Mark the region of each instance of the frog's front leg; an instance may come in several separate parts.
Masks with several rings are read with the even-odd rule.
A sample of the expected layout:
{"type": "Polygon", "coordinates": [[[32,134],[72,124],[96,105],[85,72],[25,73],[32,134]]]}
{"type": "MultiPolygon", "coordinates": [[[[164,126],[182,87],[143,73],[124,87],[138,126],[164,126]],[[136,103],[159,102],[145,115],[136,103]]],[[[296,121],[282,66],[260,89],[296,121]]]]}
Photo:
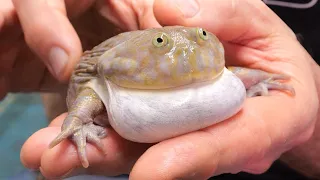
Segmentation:
{"type": "MultiPolygon", "coordinates": [[[[69,138],[75,143],[81,162],[84,167],[88,167],[89,164],[87,159],[85,150],[86,146],[86,141],[93,143],[97,147],[104,152],[104,149],[100,139],[106,137],[106,130],[102,127],[101,122],[101,115],[105,114],[104,106],[102,102],[98,96],[93,90],[89,88],[85,88],[78,94],[76,99],[73,103],[70,108],[67,116],[63,123],[61,132],[50,144],[50,149],[65,139],[69,138]],[[100,122],[95,122],[100,119],[100,122]]],[[[107,118],[106,116],[103,117],[107,118]]]]}
{"type": "Polygon", "coordinates": [[[293,87],[282,82],[280,81],[285,81],[290,79],[290,77],[286,75],[282,74],[279,74],[269,73],[261,70],[248,68],[240,67],[234,67],[232,66],[227,68],[232,72],[238,77],[239,77],[244,84],[247,91],[247,97],[262,96],[266,96],[269,94],[269,90],[284,90],[290,92],[293,96],[295,93],[295,91],[293,87]]]}

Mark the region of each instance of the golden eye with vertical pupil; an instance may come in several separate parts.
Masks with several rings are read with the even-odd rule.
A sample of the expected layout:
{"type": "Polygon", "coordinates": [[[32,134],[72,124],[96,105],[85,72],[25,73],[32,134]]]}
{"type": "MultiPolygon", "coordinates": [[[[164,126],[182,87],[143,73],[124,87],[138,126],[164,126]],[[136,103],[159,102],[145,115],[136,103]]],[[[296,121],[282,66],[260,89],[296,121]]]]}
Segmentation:
{"type": "Polygon", "coordinates": [[[198,28],[197,33],[198,31],[198,35],[201,39],[206,40],[208,39],[208,33],[206,32],[207,31],[202,28],[198,28]]]}
{"type": "Polygon", "coordinates": [[[162,47],[166,45],[167,45],[169,40],[167,35],[164,33],[160,33],[158,34],[154,37],[152,42],[154,46],[158,47],[162,47]]]}

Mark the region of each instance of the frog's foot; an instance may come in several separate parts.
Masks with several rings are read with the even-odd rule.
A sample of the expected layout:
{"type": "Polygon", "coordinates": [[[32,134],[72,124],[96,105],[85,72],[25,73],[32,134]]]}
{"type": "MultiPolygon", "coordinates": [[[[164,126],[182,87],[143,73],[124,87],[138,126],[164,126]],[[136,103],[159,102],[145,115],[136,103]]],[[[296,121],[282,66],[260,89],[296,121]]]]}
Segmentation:
{"type": "Polygon", "coordinates": [[[51,148],[58,144],[65,139],[70,138],[76,146],[81,163],[83,167],[87,168],[89,165],[86,154],[86,143],[88,140],[88,142],[93,144],[100,150],[104,153],[105,153],[105,149],[101,142],[102,138],[106,137],[107,133],[106,129],[100,126],[93,123],[93,121],[87,123],[83,123],[80,119],[74,117],[70,124],[66,125],[66,126],[61,132],[50,144],[50,148],[51,148]]]}
{"type": "Polygon", "coordinates": [[[86,147],[86,141],[93,144],[99,149],[103,152],[106,152],[103,145],[102,146],[101,139],[105,137],[106,137],[107,133],[105,129],[103,127],[96,125],[92,123],[88,123],[88,124],[83,125],[83,127],[81,128],[73,134],[72,139],[73,141],[76,145],[79,157],[82,164],[85,168],[89,166],[89,164],[87,158],[85,149],[86,147]]]}
{"type": "Polygon", "coordinates": [[[295,91],[293,87],[289,85],[282,83],[276,80],[285,80],[288,78],[285,76],[275,76],[270,78],[269,78],[252,86],[247,89],[247,97],[264,96],[268,96],[269,94],[269,90],[284,90],[289,92],[293,95],[295,95],[295,91]]]}
{"type": "Polygon", "coordinates": [[[289,85],[283,83],[283,81],[287,81],[291,79],[291,77],[287,75],[283,74],[277,74],[271,73],[261,70],[242,67],[231,66],[227,68],[236,75],[244,84],[247,91],[247,97],[261,96],[265,96],[269,95],[269,90],[276,90],[287,91],[291,93],[293,95],[295,95],[295,91],[293,87],[289,85]]]}

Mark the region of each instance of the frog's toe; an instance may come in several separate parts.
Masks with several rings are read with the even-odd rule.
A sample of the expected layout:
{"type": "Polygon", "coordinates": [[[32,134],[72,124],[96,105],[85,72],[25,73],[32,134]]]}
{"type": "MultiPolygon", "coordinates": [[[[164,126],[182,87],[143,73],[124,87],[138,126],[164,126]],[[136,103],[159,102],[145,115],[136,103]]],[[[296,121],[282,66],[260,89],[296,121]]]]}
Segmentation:
{"type": "Polygon", "coordinates": [[[92,123],[88,123],[88,124],[83,125],[82,129],[81,129],[75,133],[74,134],[72,138],[73,142],[75,143],[77,147],[78,155],[80,159],[82,166],[86,168],[89,166],[88,160],[86,154],[86,141],[93,144],[100,150],[104,153],[105,151],[105,149],[101,141],[102,138],[106,137],[107,133],[107,132],[103,127],[96,125],[92,123]]]}
{"type": "Polygon", "coordinates": [[[264,96],[270,95],[269,94],[269,90],[284,90],[289,92],[293,95],[295,95],[295,91],[293,87],[289,85],[281,83],[281,82],[276,81],[272,79],[268,79],[268,80],[263,81],[253,86],[248,89],[247,90],[247,97],[264,96]]]}
{"type": "Polygon", "coordinates": [[[55,139],[51,141],[50,145],[49,143],[49,148],[52,148],[58,144],[62,141],[73,135],[78,129],[74,128],[71,127],[73,126],[69,126],[69,127],[61,131],[55,139]]]}
{"type": "Polygon", "coordinates": [[[105,151],[103,144],[102,146],[101,139],[106,137],[107,136],[107,132],[106,129],[100,126],[96,125],[92,123],[85,125],[85,128],[84,126],[83,130],[86,135],[87,141],[93,144],[100,150],[103,152],[105,152],[105,151]]]}
{"type": "Polygon", "coordinates": [[[55,139],[50,143],[49,147],[51,148],[55,146],[61,142],[62,141],[70,137],[76,146],[78,152],[79,158],[83,167],[87,168],[89,165],[86,154],[86,144],[87,140],[90,143],[94,144],[97,148],[103,152],[105,152],[105,150],[101,141],[102,138],[106,137],[107,133],[106,129],[98,125],[91,123],[93,122],[87,123],[85,124],[81,121],[76,118],[74,118],[72,122],[65,126],[65,127],[55,139]]]}
{"type": "Polygon", "coordinates": [[[86,149],[85,151],[86,145],[86,136],[85,138],[84,134],[82,130],[80,130],[75,133],[74,134],[72,138],[74,143],[76,144],[77,149],[79,158],[83,167],[86,168],[89,166],[89,165],[86,154],[86,149]]]}

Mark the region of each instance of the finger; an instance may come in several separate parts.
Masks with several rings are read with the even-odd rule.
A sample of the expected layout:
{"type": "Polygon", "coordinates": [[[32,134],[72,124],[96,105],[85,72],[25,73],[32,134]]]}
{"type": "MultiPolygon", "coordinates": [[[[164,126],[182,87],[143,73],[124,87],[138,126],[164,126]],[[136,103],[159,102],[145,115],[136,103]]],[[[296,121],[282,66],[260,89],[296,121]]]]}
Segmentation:
{"type": "Polygon", "coordinates": [[[63,121],[66,116],[66,113],[64,113],[59,116],[52,121],[47,128],[42,129],[33,134],[24,144],[21,150],[21,157],[20,157],[22,162],[27,168],[34,169],[39,169],[40,165],[41,157],[44,151],[48,149],[50,143],[49,139],[53,139],[58,135],[61,130],[61,128],[63,121]]]}
{"type": "Polygon", "coordinates": [[[77,150],[74,144],[67,140],[62,142],[53,148],[52,149],[48,149],[50,142],[57,137],[61,130],[61,126],[67,114],[63,113],[52,121],[48,127],[38,131],[29,138],[23,146],[21,152],[21,160],[26,167],[32,169],[37,169],[40,167],[43,174],[47,177],[56,178],[68,176],[72,176],[85,173],[101,174],[110,176],[113,175],[118,175],[122,173],[128,173],[136,160],[150,145],[144,144],[138,144],[125,140],[112,130],[108,128],[108,134],[106,138],[101,139],[102,146],[107,154],[102,154],[101,150],[93,144],[87,143],[86,154],[90,165],[87,169],[81,168],[81,163],[79,159],[77,150]]]}
{"type": "Polygon", "coordinates": [[[108,138],[102,139],[103,146],[106,147],[106,154],[101,154],[100,150],[92,145],[88,144],[87,149],[87,155],[90,165],[87,169],[82,168],[80,160],[78,158],[76,147],[69,141],[64,141],[52,149],[48,149],[49,144],[60,132],[60,127],[49,127],[40,130],[31,136],[22,147],[21,154],[21,160],[25,167],[32,169],[40,169],[43,175],[48,178],[57,178],[82,174],[87,173],[100,174],[109,176],[120,175],[118,174],[128,173],[132,167],[135,161],[146,149],[149,145],[138,145],[132,142],[127,141],[118,136],[113,130],[109,130],[108,138]]]}
{"type": "Polygon", "coordinates": [[[2,33],[3,28],[7,26],[11,26],[17,23],[17,19],[13,5],[11,1],[2,1],[0,4],[0,33],[2,33]]]}
{"type": "Polygon", "coordinates": [[[207,179],[211,176],[224,173],[236,173],[244,170],[245,167],[252,167],[248,164],[253,164],[271,156],[270,161],[261,163],[259,169],[254,169],[255,172],[261,172],[265,171],[280,152],[288,149],[293,146],[292,142],[287,142],[287,137],[291,137],[294,139],[299,136],[295,133],[304,131],[308,128],[294,127],[287,129],[286,125],[293,123],[298,126],[305,123],[299,123],[300,119],[296,119],[294,123],[292,118],[299,114],[291,111],[297,107],[293,106],[294,100],[285,96],[278,96],[270,98],[255,98],[247,100],[242,111],[235,116],[227,120],[206,129],[168,140],[160,143],[152,147],[139,158],[130,175],[130,179],[153,179],[157,177],[156,179],[207,179]],[[277,106],[283,106],[289,109],[284,109],[277,106]],[[150,162],[158,162],[151,165],[150,162]],[[275,151],[279,153],[270,153],[275,151]]]}
{"type": "Polygon", "coordinates": [[[64,113],[60,115],[53,120],[52,120],[48,126],[51,127],[61,127],[65,118],[67,117],[67,113],[64,113]]]}
{"type": "Polygon", "coordinates": [[[156,27],[161,27],[157,21],[153,13],[153,1],[126,1],[110,0],[105,1],[97,1],[97,9],[100,13],[104,17],[109,20],[118,27],[125,31],[135,30],[156,27]]]}
{"type": "MultiPolygon", "coordinates": [[[[155,0],[154,7],[154,13],[157,20],[163,25],[173,25],[196,26],[202,27],[218,36],[224,45],[226,58],[226,65],[232,65],[243,66],[262,69],[271,68],[277,68],[279,60],[273,55],[280,52],[268,53],[264,51],[276,51],[278,48],[283,49],[284,46],[299,46],[294,34],[278,16],[261,1],[239,0],[199,0],[195,1],[191,0],[185,1],[179,0],[171,3],[167,0],[155,0]],[[269,62],[273,61],[276,63],[265,65],[266,60],[269,62]]],[[[273,69],[273,71],[281,72],[282,69],[273,69]]]]}
{"type": "Polygon", "coordinates": [[[28,168],[36,170],[40,168],[41,162],[41,157],[43,153],[43,152],[47,150],[50,142],[49,140],[54,138],[59,131],[61,129],[57,127],[49,127],[40,130],[36,132],[30,137],[28,139],[24,144],[21,149],[20,158],[23,165],[28,168]]]}
{"type": "Polygon", "coordinates": [[[162,142],[148,149],[139,159],[133,168],[130,174],[130,179],[134,180],[143,179],[152,179],[156,180],[169,179],[208,179],[212,175],[213,175],[217,167],[217,159],[214,155],[218,153],[218,144],[214,142],[211,136],[207,133],[199,131],[162,142]],[[156,163],[149,163],[151,162],[158,162],[156,163]]]}
{"type": "MultiPolygon", "coordinates": [[[[128,173],[132,167],[137,158],[145,151],[148,145],[141,145],[125,140],[112,130],[108,128],[108,136],[101,140],[103,146],[106,147],[106,154],[104,154],[96,147],[92,144],[88,143],[86,147],[86,154],[90,165],[88,168],[84,169],[81,165],[76,147],[69,141],[65,141],[59,144],[52,149],[48,149],[44,151],[41,160],[41,171],[44,176],[48,178],[58,178],[77,175],[85,173],[86,174],[100,174],[108,176],[113,176],[128,173]]],[[[44,139],[39,136],[38,140],[49,142],[55,137],[50,136],[50,139],[44,139]]],[[[58,134],[60,130],[55,131],[54,136],[58,134]]],[[[29,144],[30,147],[33,144],[29,144]]]]}
{"type": "Polygon", "coordinates": [[[212,32],[225,41],[240,41],[256,39],[268,36],[272,33],[280,31],[295,37],[292,31],[265,5],[262,1],[240,0],[190,0],[186,1],[182,0],[173,1],[167,0],[155,0],[154,5],[154,15],[161,25],[172,25],[199,26],[205,28],[212,32]],[[265,28],[267,27],[273,27],[271,28],[265,28]]]}
{"type": "Polygon", "coordinates": [[[96,1],[97,0],[64,0],[66,5],[66,10],[67,8],[68,15],[70,18],[79,16],[80,15],[89,9],[96,1]]]}
{"type": "Polygon", "coordinates": [[[67,80],[74,66],[82,53],[80,41],[76,33],[66,15],[65,5],[63,0],[52,1],[42,0],[24,0],[26,1],[13,0],[25,37],[27,43],[31,48],[44,62],[53,75],[60,80],[67,80]]]}
{"type": "Polygon", "coordinates": [[[16,60],[18,52],[19,52],[21,47],[20,45],[22,41],[22,31],[20,26],[19,25],[18,19],[12,3],[11,1],[3,1],[1,2],[0,3],[0,75],[6,75],[11,72],[16,60]]]}

